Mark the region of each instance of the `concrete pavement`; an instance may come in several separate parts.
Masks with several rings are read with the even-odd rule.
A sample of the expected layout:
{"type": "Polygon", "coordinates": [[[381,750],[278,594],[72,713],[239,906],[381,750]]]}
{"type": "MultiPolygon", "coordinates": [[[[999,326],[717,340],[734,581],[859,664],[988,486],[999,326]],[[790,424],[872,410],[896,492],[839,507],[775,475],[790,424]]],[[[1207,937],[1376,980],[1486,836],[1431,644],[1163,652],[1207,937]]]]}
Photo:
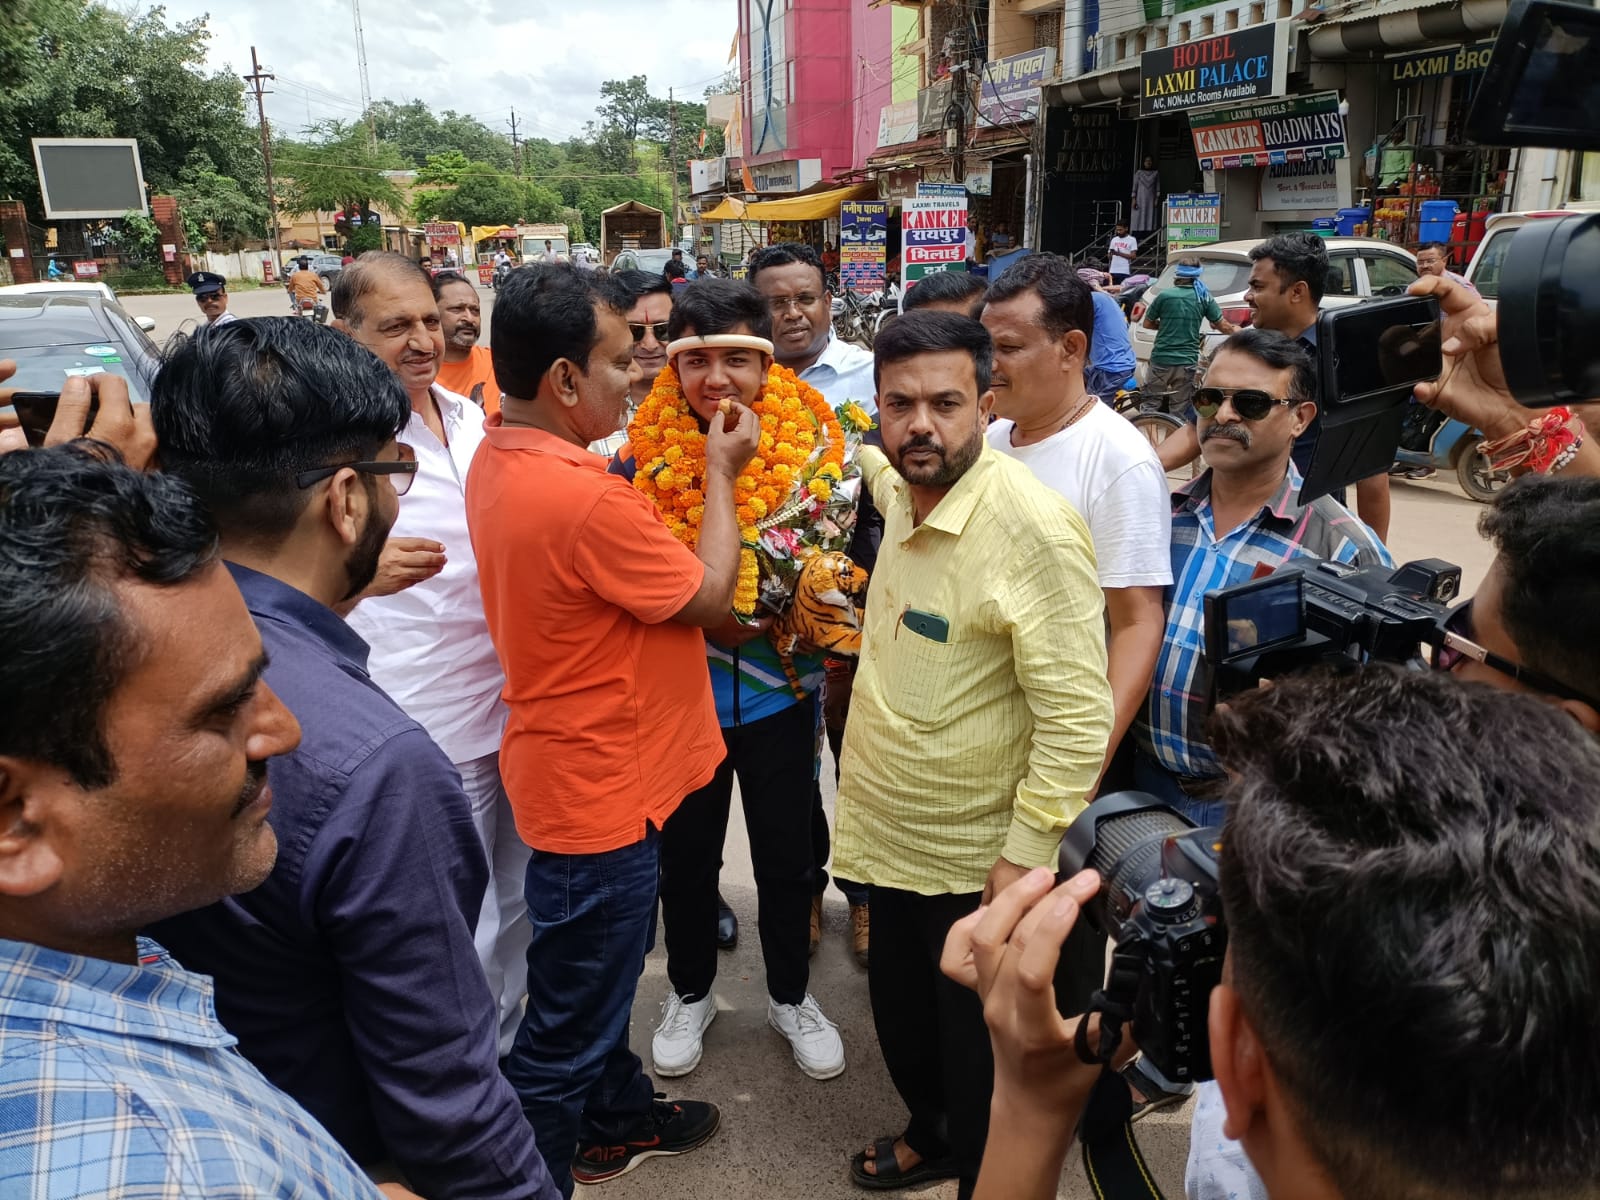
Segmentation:
{"type": "MultiPolygon", "coordinates": [[[[862,1195],[847,1179],[848,1159],[873,1139],[902,1130],[906,1115],[887,1077],[873,1034],[865,975],[849,953],[847,911],[842,896],[830,890],[825,903],[825,935],[813,965],[811,989],[843,1034],[849,1067],[839,1079],[819,1084],[800,1074],[785,1043],[766,1024],[766,996],[756,928],[756,899],[742,814],[736,803],[726,847],[722,892],[741,919],[741,937],[737,950],[719,956],[718,1017],[706,1035],[705,1058],[696,1072],[666,1088],[670,1095],[712,1100],[722,1108],[723,1126],[713,1143],[683,1158],[651,1161],[623,1179],[582,1191],[621,1200],[771,1197],[781,1200],[825,1200],[862,1195]]],[[[1390,546],[1397,560],[1439,556],[1463,567],[1465,595],[1474,591],[1493,555],[1474,528],[1480,506],[1464,498],[1451,480],[1394,483],[1390,546]]],[[[1137,1127],[1141,1144],[1167,1195],[1181,1196],[1189,1114],[1189,1106],[1153,1115],[1137,1127]]],[[[668,986],[659,939],[639,986],[632,1033],[632,1044],[649,1068],[649,1042],[668,986]]],[[[189,296],[127,297],[130,312],[156,317],[158,343],[197,313],[189,296]]],[[[286,315],[287,303],[280,288],[234,294],[230,309],[240,316],[286,315]]],[[[1090,1196],[1076,1153],[1068,1163],[1059,1195],[1076,1199],[1090,1196]]],[[[946,1200],[956,1193],[949,1183],[907,1193],[946,1200]]],[[[824,765],[825,801],[831,811],[834,795],[831,764],[824,765]]],[[[492,293],[483,290],[486,336],[492,293]]]]}

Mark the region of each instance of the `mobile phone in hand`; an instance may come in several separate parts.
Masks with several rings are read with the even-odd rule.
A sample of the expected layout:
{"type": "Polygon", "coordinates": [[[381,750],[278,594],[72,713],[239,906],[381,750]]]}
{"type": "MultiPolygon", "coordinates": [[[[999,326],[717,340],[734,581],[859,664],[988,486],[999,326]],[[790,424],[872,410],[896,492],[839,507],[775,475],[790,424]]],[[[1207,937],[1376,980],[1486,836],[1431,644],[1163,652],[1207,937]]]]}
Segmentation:
{"type": "MultiPolygon", "coordinates": [[[[55,418],[60,399],[60,392],[28,391],[19,391],[12,394],[11,401],[28,444],[34,447],[41,447],[55,418]]],[[[88,424],[91,425],[98,410],[98,397],[91,401],[88,424]]]]}

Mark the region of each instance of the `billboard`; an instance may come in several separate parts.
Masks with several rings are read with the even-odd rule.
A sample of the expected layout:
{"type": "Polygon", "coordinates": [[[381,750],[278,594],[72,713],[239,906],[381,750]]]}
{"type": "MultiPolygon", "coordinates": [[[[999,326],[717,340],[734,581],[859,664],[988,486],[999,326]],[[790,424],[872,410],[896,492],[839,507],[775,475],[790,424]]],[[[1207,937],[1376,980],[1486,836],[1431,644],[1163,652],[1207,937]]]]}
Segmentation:
{"type": "Polygon", "coordinates": [[[1168,252],[1220,241],[1220,195],[1215,193],[1195,194],[1168,194],[1165,199],[1165,209],[1168,252]]]}
{"type": "Polygon", "coordinates": [[[981,78],[978,124],[986,126],[998,126],[1036,119],[1041,97],[1041,88],[1045,80],[1053,76],[1055,65],[1055,49],[1051,46],[985,63],[981,78]]]}
{"type": "Polygon", "coordinates": [[[1152,116],[1219,104],[1280,96],[1286,91],[1289,51],[1289,21],[1277,21],[1206,39],[1183,42],[1144,52],[1141,56],[1140,116],[1152,116]]]}
{"type": "Polygon", "coordinates": [[[865,293],[882,289],[885,282],[888,204],[880,201],[851,201],[840,204],[840,275],[843,286],[852,292],[865,293]]]}
{"type": "Polygon", "coordinates": [[[1339,110],[1340,98],[1337,92],[1324,92],[1260,104],[1212,110],[1189,118],[1196,156],[1202,171],[1265,166],[1345,157],[1346,125],[1339,110]]]}
{"type": "Polygon", "coordinates": [[[129,210],[149,214],[137,142],[133,139],[34,138],[32,142],[46,219],[94,219],[123,217],[129,210]]]}
{"type": "Polygon", "coordinates": [[[967,229],[967,199],[962,195],[920,195],[902,202],[902,267],[907,286],[924,277],[946,270],[966,270],[965,240],[967,229]]]}

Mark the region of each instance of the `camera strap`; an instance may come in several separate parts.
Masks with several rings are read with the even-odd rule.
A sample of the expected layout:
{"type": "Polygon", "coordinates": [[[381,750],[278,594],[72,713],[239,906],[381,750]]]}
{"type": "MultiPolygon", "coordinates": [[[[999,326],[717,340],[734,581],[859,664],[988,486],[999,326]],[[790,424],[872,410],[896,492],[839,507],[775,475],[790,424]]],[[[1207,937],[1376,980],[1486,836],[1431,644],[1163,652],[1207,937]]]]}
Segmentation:
{"type": "Polygon", "coordinates": [[[1097,1200],[1165,1200],[1135,1141],[1131,1126],[1133,1103],[1129,1083],[1111,1064],[1124,1027],[1132,1018],[1131,998],[1137,994],[1138,978],[1143,969],[1143,956],[1124,945],[1115,950],[1106,987],[1095,993],[1075,1035],[1075,1049],[1080,1061],[1103,1063],[1103,1069],[1091,1093],[1077,1130],[1087,1179],[1097,1200]],[[1099,1047],[1090,1048],[1088,1013],[1100,1014],[1099,1047]]]}

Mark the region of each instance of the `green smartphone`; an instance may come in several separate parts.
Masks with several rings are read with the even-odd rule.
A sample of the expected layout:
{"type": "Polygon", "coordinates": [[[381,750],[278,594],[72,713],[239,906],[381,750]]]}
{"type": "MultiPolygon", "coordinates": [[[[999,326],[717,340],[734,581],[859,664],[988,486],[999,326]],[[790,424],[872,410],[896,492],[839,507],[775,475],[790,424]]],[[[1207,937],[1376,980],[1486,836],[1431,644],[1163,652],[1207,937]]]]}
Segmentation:
{"type": "Polygon", "coordinates": [[[937,643],[949,643],[949,623],[946,618],[929,612],[908,608],[902,616],[903,623],[909,630],[937,643]]]}

